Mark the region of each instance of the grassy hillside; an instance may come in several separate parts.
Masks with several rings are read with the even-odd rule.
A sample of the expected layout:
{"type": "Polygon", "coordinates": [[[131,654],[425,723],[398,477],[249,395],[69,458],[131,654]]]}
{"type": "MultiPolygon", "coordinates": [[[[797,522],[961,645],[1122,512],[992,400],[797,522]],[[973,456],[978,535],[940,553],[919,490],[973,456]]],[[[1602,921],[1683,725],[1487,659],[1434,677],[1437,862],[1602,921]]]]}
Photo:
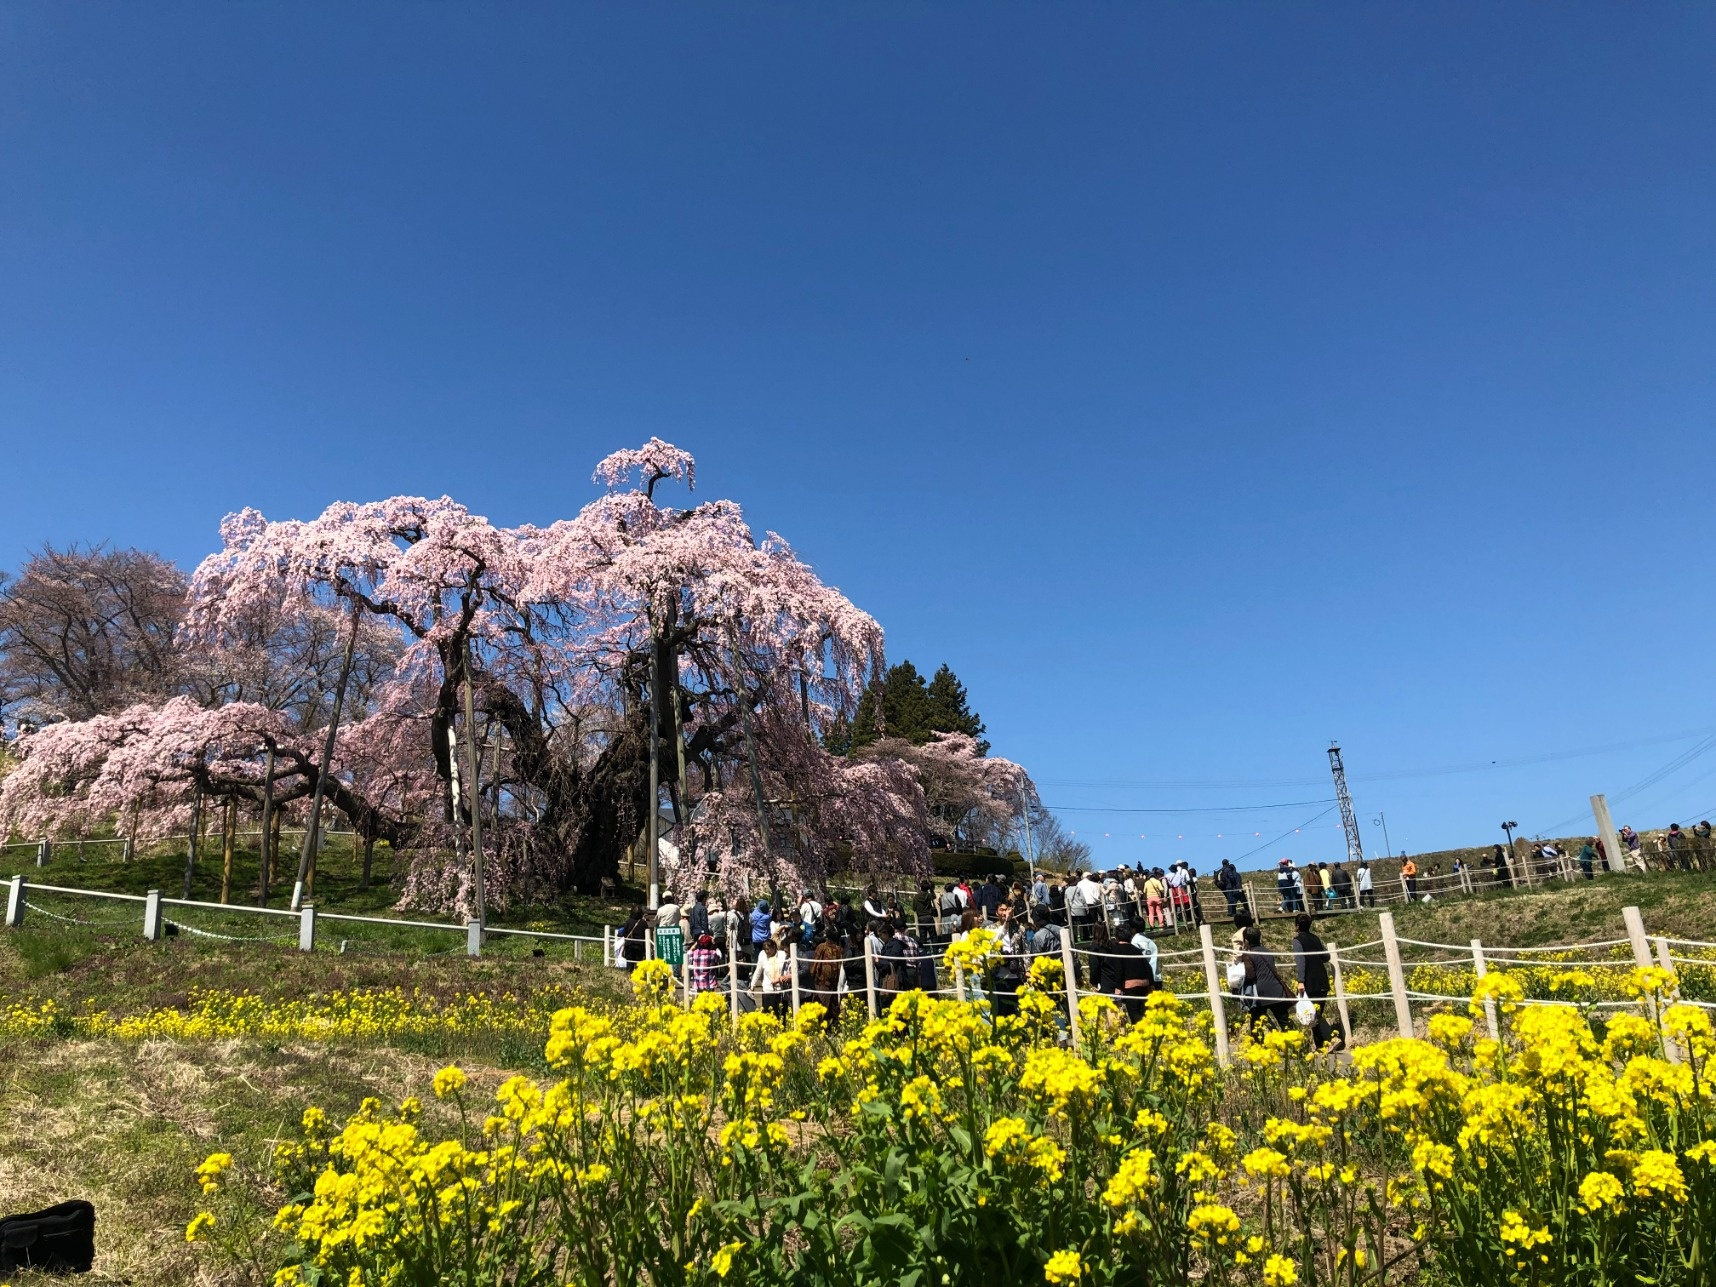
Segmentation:
{"type": "MultiPolygon", "coordinates": [[[[485,1092],[515,1071],[541,1072],[541,1033],[533,1028],[496,1033],[447,1027],[405,1034],[85,1039],[68,1024],[33,1038],[0,1037],[0,1109],[14,1126],[0,1135],[0,1192],[6,1212],[30,1209],[72,1196],[88,1196],[98,1207],[100,1259],[92,1283],[262,1283],[267,1277],[228,1260],[218,1271],[184,1244],[183,1225],[201,1205],[190,1171],[210,1151],[221,1146],[265,1168],[272,1141],[288,1133],[306,1105],[317,1104],[339,1118],[372,1095],[391,1103],[413,1094],[424,1100],[432,1119],[443,1110],[426,1091],[435,1068],[456,1058],[485,1092]]],[[[63,1015],[94,1009],[125,1016],[192,1004],[199,989],[254,992],[265,1004],[286,1006],[339,993],[399,988],[430,1009],[473,995],[506,1006],[571,995],[612,996],[625,986],[624,976],[593,964],[577,965],[560,956],[429,954],[421,944],[397,951],[299,953],[286,944],[236,944],[188,936],[146,944],[130,925],[81,929],[33,914],[22,930],[0,933],[0,1010],[52,1002],[63,1015]]],[[[1441,900],[1394,910],[1401,935],[1436,942],[1530,946],[1623,938],[1621,907],[1638,904],[1652,933],[1716,940],[1716,874],[1633,875],[1441,900]]],[[[165,883],[171,855],[130,865],[86,863],[69,883],[141,888],[165,883]]],[[[1348,944],[1377,937],[1377,914],[1362,912],[1323,920],[1324,937],[1348,944]]],[[[1269,921],[1266,941],[1284,947],[1286,924],[1269,921]]],[[[336,863],[326,888],[344,889],[336,863]]]]}

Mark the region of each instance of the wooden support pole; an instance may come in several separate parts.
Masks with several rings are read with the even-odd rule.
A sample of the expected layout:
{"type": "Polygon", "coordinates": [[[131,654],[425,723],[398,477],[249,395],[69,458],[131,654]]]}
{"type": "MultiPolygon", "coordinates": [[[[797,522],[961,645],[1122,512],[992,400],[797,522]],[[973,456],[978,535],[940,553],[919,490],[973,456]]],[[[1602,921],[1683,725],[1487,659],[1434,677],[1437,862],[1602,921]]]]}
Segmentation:
{"type": "MultiPolygon", "coordinates": [[[[1635,906],[1625,906],[1623,910],[1623,917],[1636,965],[1643,970],[1655,965],[1640,909],[1635,906]]],[[[1645,1004],[1648,1016],[1653,1024],[1660,1026],[1661,1015],[1656,999],[1652,997],[1646,997],[1645,1004]]],[[[1664,1037],[1664,1050],[1666,1058],[1673,1063],[1680,1063],[1680,1053],[1677,1046],[1664,1037]]]]}
{"type": "Polygon", "coordinates": [[[788,947],[789,968],[791,973],[791,1010],[796,1021],[801,1005],[801,986],[799,968],[799,945],[796,939],[789,942],[788,947]]]}
{"type": "Polygon", "coordinates": [[[221,889],[219,901],[224,905],[230,901],[234,862],[237,826],[236,819],[237,802],[235,798],[229,796],[224,803],[222,821],[222,841],[223,851],[221,889]]]}
{"type": "Polygon", "coordinates": [[[1605,862],[1612,873],[1624,873],[1626,869],[1626,855],[1616,832],[1604,794],[1595,794],[1590,799],[1597,835],[1603,846],[1605,862]]]}
{"type": "Polygon", "coordinates": [[[1078,979],[1072,942],[1069,933],[1060,936],[1062,960],[1067,996],[1069,1023],[1069,1034],[1072,1045],[1076,1048],[1080,1041],[1080,1025],[1078,1003],[1078,979]]]}
{"type": "Polygon", "coordinates": [[[1325,944],[1328,954],[1331,972],[1331,979],[1335,1002],[1342,1029],[1343,1040],[1349,1044],[1352,1040],[1352,1026],[1349,1005],[1345,990],[1343,973],[1339,956],[1338,944],[1328,940],[1325,944]]]}
{"type": "MultiPolygon", "coordinates": [[[[1481,940],[1475,938],[1470,941],[1476,980],[1481,980],[1487,976],[1487,964],[1481,940]]],[[[1500,1036],[1499,1019],[1494,999],[1486,999],[1483,1004],[1486,1023],[1491,1039],[1499,1040],[1500,1036]]]]}
{"type": "Polygon", "coordinates": [[[864,940],[864,960],[867,1002],[869,1015],[873,1019],[879,1015],[874,954],[869,936],[866,934],[864,940]]]}
{"type": "Polygon", "coordinates": [[[1383,911],[1380,915],[1380,927],[1396,1016],[1397,1028],[1401,1036],[1411,1039],[1415,1034],[1401,956],[1392,913],[1383,911]]]}
{"type": "Polygon", "coordinates": [[[1221,976],[1218,967],[1212,929],[1208,923],[1199,926],[1200,939],[1207,992],[1212,1013],[1215,1047],[1218,1064],[1223,1067],[1229,1066],[1230,1058],[1227,1026],[1221,976]]]}

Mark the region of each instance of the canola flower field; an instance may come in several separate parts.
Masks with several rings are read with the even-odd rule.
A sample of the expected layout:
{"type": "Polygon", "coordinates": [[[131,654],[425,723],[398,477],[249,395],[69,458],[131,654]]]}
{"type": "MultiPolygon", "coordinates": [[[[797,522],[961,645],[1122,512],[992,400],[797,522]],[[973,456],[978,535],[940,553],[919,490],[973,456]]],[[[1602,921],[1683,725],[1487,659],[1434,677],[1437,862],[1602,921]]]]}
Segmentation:
{"type": "Polygon", "coordinates": [[[1430,1016],[1427,1038],[1372,1041],[1339,1062],[1311,1053],[1300,1030],[1237,1041],[1231,1068],[1216,1064],[1208,1016],[1161,992],[1133,1026],[1100,997],[1081,1000],[1078,1041],[1069,1044],[1058,963],[1037,961],[1016,1015],[994,1018],[986,1004],[904,993],[873,1021],[859,1009],[833,1028],[814,1004],[786,1023],[760,1012],[731,1019],[719,994],[677,1006],[667,968],[651,961],[636,972],[633,1004],[563,1006],[548,1017],[543,1053],[551,1078],[510,1077],[488,1104],[456,1065],[435,1075],[432,1092],[457,1111],[457,1129],[427,1128],[421,1101],[368,1102],[342,1124],[312,1106],[267,1158],[216,1151],[193,1177],[206,1205],[184,1232],[217,1271],[294,1284],[908,1284],[1378,1284],[1689,1284],[1707,1282],[1716,1208],[1716,1032],[1705,1009],[1676,1001],[1676,977],[1656,968],[1628,970],[1619,984],[1632,1009],[1528,1005],[1524,983],[1506,970],[1487,975],[1466,1004],[1430,1016]],[[1498,1013],[1501,1040],[1487,1037],[1485,1003],[1498,1013]]]}
{"type": "Polygon", "coordinates": [[[93,1008],[70,1010],[53,1001],[13,1002],[0,1009],[0,1038],[109,1038],[132,1041],[163,1039],[185,1041],[251,1038],[278,1043],[293,1041],[343,1041],[425,1048],[477,1039],[540,1038],[555,1012],[571,1003],[574,994],[563,986],[549,986],[522,997],[516,994],[467,994],[446,999],[400,988],[340,990],[307,999],[269,1000],[251,992],[193,988],[188,1006],[157,1006],[124,1016],[93,1008]]]}

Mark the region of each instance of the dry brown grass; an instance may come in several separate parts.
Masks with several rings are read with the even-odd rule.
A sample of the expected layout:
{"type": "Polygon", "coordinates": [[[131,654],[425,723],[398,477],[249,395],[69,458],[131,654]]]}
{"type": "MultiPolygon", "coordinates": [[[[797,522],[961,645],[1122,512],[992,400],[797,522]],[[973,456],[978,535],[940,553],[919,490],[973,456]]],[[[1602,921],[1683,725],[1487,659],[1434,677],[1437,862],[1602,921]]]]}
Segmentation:
{"type": "MultiPolygon", "coordinates": [[[[275,1139],[294,1137],[303,1107],[316,1103],[340,1120],[370,1094],[392,1104],[413,1093],[425,1099],[431,1129],[452,1126],[428,1086],[439,1061],[395,1050],[309,1045],[271,1049],[256,1042],[148,1043],[46,1041],[8,1044],[0,1053],[0,1107],[8,1127],[0,1136],[0,1205],[6,1213],[34,1210],[75,1196],[92,1200],[97,1210],[96,1271],[80,1281],[92,1284],[241,1285],[268,1281],[241,1264],[185,1243],[184,1226],[203,1203],[191,1171],[209,1152],[223,1149],[264,1170],[275,1139]]],[[[466,1065],[474,1084],[491,1090],[507,1072],[466,1065]]],[[[15,1287],[65,1280],[23,1273],[10,1280],[15,1287]]]]}

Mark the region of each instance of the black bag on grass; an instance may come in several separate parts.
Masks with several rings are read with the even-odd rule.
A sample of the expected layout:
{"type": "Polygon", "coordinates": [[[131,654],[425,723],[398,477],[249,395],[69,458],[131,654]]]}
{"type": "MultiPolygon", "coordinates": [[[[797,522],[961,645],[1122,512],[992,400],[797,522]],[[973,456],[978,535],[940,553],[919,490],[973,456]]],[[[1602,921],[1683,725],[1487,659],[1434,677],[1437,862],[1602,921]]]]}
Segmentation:
{"type": "Polygon", "coordinates": [[[0,1272],[27,1269],[81,1273],[91,1270],[94,1257],[95,1208],[89,1201],[73,1200],[58,1204],[43,1211],[0,1219],[0,1272]]]}

